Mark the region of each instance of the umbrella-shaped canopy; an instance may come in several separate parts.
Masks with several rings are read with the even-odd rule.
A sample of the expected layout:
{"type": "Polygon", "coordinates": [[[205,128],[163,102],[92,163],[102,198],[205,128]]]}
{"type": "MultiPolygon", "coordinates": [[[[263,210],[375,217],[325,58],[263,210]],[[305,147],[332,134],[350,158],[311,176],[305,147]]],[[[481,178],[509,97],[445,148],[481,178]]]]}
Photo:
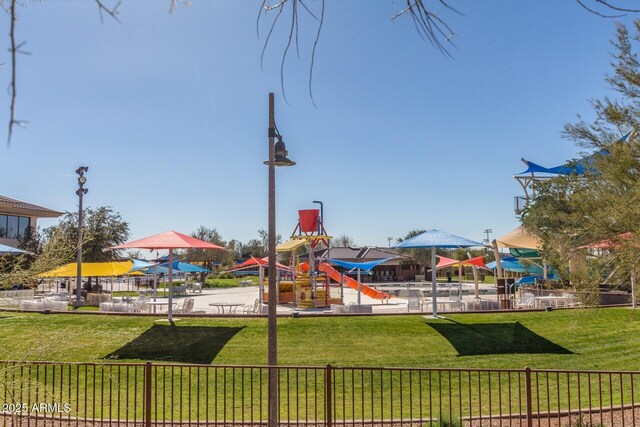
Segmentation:
{"type": "Polygon", "coordinates": [[[112,249],[129,249],[133,248],[142,249],[182,249],[186,248],[205,249],[224,249],[223,247],[180,233],[173,231],[170,231],[158,234],[112,247],[112,249]]]}
{"type": "Polygon", "coordinates": [[[398,248],[461,248],[477,246],[482,246],[481,242],[478,242],[435,229],[431,229],[404,241],[395,246],[398,248]]]}
{"type": "Polygon", "coordinates": [[[180,249],[188,248],[201,249],[225,249],[220,246],[180,233],[173,231],[169,231],[145,238],[136,240],[112,247],[112,249],[129,249],[133,248],[144,249],[169,249],[169,267],[168,265],[169,288],[168,320],[172,322],[172,310],[173,288],[172,284],[173,274],[173,249],[180,249]]]}
{"type": "Polygon", "coordinates": [[[26,254],[33,255],[33,253],[3,244],[0,244],[0,255],[15,255],[26,254]]]}
{"type": "MultiPolygon", "coordinates": [[[[481,243],[445,232],[433,229],[424,232],[416,236],[399,243],[395,248],[403,248],[407,249],[414,248],[431,248],[431,254],[432,266],[436,266],[436,248],[461,248],[477,246],[482,246],[481,243]]],[[[433,316],[437,318],[437,281],[435,271],[432,271],[432,304],[433,316]]]]}

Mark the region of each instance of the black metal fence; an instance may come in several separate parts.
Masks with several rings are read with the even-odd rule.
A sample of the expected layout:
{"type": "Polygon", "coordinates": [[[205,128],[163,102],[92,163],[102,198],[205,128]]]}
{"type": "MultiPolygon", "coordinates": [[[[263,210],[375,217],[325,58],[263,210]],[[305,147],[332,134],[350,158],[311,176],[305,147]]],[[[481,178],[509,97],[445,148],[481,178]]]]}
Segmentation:
{"type": "MultiPolygon", "coordinates": [[[[316,367],[280,367],[274,369],[278,376],[279,424],[346,426],[410,425],[415,426],[631,426],[640,425],[640,405],[636,391],[640,383],[640,372],[605,371],[446,369],[316,367]]],[[[26,362],[0,362],[0,400],[2,415],[0,426],[56,426],[125,425],[129,426],[224,425],[266,425],[268,416],[268,366],[227,366],[154,364],[113,364],[26,362]]]]}

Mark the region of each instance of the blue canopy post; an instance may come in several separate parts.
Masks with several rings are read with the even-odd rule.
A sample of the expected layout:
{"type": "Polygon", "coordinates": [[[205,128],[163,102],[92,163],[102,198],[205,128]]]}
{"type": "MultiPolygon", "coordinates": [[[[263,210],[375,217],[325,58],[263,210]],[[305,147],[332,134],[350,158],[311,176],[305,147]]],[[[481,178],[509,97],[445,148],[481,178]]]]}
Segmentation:
{"type": "Polygon", "coordinates": [[[432,278],[432,313],[433,317],[437,317],[437,288],[436,265],[436,248],[463,248],[483,245],[481,243],[464,238],[438,230],[432,229],[399,243],[394,247],[407,249],[414,248],[431,248],[432,278]]]}

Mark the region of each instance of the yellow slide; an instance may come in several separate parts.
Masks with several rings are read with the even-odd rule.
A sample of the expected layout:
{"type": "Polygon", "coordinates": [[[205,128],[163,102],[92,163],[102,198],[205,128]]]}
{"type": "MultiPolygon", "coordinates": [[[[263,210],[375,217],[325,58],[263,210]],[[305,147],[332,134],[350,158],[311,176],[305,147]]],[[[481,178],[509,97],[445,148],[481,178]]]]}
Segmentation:
{"type": "MultiPolygon", "coordinates": [[[[390,298],[390,295],[388,293],[382,292],[360,283],[360,289],[363,294],[371,298],[384,300],[390,298]]],[[[325,272],[330,278],[339,283],[341,279],[341,273],[336,270],[330,265],[327,263],[320,263],[318,266],[319,271],[325,272]]],[[[358,289],[358,281],[351,278],[345,275],[344,278],[344,284],[349,287],[356,290],[358,289]]]]}

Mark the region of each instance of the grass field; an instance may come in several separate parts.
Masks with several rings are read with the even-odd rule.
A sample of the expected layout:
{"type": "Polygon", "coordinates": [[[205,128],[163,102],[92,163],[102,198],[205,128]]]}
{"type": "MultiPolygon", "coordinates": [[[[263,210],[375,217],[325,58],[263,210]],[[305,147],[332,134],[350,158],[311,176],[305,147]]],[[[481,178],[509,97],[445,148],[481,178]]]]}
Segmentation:
{"type": "MultiPolygon", "coordinates": [[[[615,308],[527,313],[459,314],[436,320],[416,315],[404,316],[291,318],[279,319],[279,360],[281,365],[378,367],[503,368],[547,368],[601,370],[640,370],[640,358],[636,356],[640,338],[640,314],[628,308],[615,308]]],[[[266,360],[267,319],[182,319],[173,327],[150,318],[83,315],[55,315],[3,313],[0,318],[4,336],[0,359],[105,362],[158,361],[225,365],[264,364],[266,360]]],[[[354,369],[335,376],[336,409],[346,418],[410,416],[416,407],[430,415],[507,411],[507,400],[522,393],[522,374],[479,374],[424,373],[420,371],[371,371],[354,369]],[[425,408],[426,401],[417,394],[442,398],[425,408]],[[494,406],[487,407],[489,385],[493,391],[494,406]],[[496,403],[497,393],[505,399],[496,403]],[[361,399],[352,400],[353,396],[366,396],[361,399]],[[398,400],[403,389],[405,398],[398,400]]],[[[228,419],[227,408],[238,408],[237,416],[264,418],[266,392],[250,396],[259,381],[261,391],[266,385],[265,372],[227,368],[203,371],[199,368],[169,369],[160,366],[152,376],[159,391],[153,412],[163,419],[202,419],[209,409],[221,412],[208,417],[219,420],[228,419]],[[213,402],[205,396],[217,396],[213,402]]],[[[142,416],[141,407],[134,399],[141,391],[142,368],[71,365],[57,368],[7,368],[1,376],[19,382],[20,390],[33,401],[45,389],[63,401],[73,402],[73,414],[94,417],[120,417],[121,406],[137,416],[142,416]],[[113,386],[121,391],[113,401],[110,396],[113,386]]],[[[598,401],[606,405],[621,403],[622,389],[629,395],[629,376],[605,377],[604,388],[600,385],[585,390],[585,383],[598,380],[600,376],[552,375],[534,377],[534,390],[543,392],[551,387],[552,393],[536,405],[536,410],[583,406],[598,401]],[[581,379],[583,392],[579,397],[574,389],[581,379]]],[[[324,379],[310,371],[304,370],[280,376],[280,388],[287,401],[281,408],[283,416],[297,418],[318,410],[317,399],[322,402],[324,379]],[[289,396],[297,396],[297,401],[288,403],[289,396]],[[304,412],[298,414],[300,398],[304,412]]],[[[313,413],[312,417],[323,418],[323,413],[313,413]]]]}
{"type": "MultiPolygon", "coordinates": [[[[279,358],[281,365],[314,365],[396,367],[473,367],[511,368],[614,369],[640,370],[640,359],[636,356],[640,341],[640,313],[626,308],[525,313],[467,314],[450,315],[447,319],[432,320],[419,316],[282,318],[278,320],[279,358]]],[[[267,319],[182,319],[174,327],[147,317],[59,315],[2,313],[0,319],[4,336],[0,354],[0,360],[107,361],[111,360],[134,361],[147,360],[215,364],[265,364],[267,349],[267,319]]]]}

